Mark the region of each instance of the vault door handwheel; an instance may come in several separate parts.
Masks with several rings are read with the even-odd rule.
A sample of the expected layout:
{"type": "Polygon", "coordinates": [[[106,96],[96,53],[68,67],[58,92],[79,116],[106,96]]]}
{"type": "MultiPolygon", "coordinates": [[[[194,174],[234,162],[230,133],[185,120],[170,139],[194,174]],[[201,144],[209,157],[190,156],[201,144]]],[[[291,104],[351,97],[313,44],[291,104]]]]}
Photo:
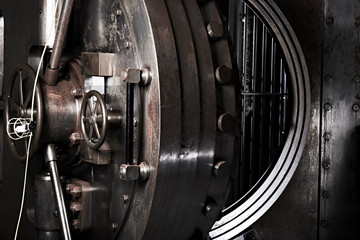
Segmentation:
{"type": "Polygon", "coordinates": [[[107,126],[108,118],[106,106],[104,99],[99,92],[92,90],[86,94],[83,100],[81,108],[81,130],[86,144],[91,148],[96,150],[102,145],[105,139],[107,130],[107,126]]]}
{"type": "Polygon", "coordinates": [[[12,134],[18,135],[15,128],[19,129],[23,127],[25,129],[30,128],[33,135],[29,157],[31,158],[37,150],[40,139],[42,129],[43,117],[43,110],[42,95],[40,87],[38,83],[35,90],[33,121],[30,123],[31,113],[32,97],[35,79],[35,72],[28,64],[21,64],[16,66],[10,76],[5,94],[5,119],[7,124],[14,119],[21,119],[16,123],[22,122],[29,126],[18,126],[15,124],[8,124],[7,131],[9,133],[8,138],[10,149],[14,155],[18,160],[23,161],[26,159],[26,151],[28,144],[28,138],[23,138],[16,141],[12,134]]]}

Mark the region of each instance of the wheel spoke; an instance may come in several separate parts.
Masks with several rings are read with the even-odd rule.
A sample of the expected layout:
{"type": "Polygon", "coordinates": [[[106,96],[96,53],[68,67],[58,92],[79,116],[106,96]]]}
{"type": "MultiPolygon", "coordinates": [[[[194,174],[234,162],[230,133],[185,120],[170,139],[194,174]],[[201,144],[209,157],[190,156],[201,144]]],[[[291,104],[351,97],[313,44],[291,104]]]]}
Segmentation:
{"type": "Polygon", "coordinates": [[[94,114],[93,102],[91,98],[88,99],[88,104],[91,115],[95,115],[94,114]]]}
{"type": "Polygon", "coordinates": [[[11,98],[7,101],[9,101],[11,109],[15,111],[20,112],[21,110],[20,106],[12,99],[11,98]]]}
{"type": "Polygon", "coordinates": [[[19,91],[20,99],[20,103],[22,106],[24,102],[23,95],[23,84],[22,71],[20,71],[19,74],[20,81],[19,82],[19,91]]]}
{"type": "Polygon", "coordinates": [[[91,140],[92,139],[93,131],[94,128],[92,124],[90,124],[89,135],[89,139],[91,140]]]}
{"type": "Polygon", "coordinates": [[[83,117],[83,123],[89,123],[90,122],[90,118],[88,117],[83,117]]]}
{"type": "Polygon", "coordinates": [[[98,139],[100,139],[100,133],[97,123],[95,122],[94,124],[95,132],[97,136],[98,139]]]}
{"type": "Polygon", "coordinates": [[[32,93],[33,89],[31,88],[29,88],[28,92],[27,92],[25,101],[24,102],[24,107],[28,106],[28,105],[30,102],[32,95],[32,93]]]}

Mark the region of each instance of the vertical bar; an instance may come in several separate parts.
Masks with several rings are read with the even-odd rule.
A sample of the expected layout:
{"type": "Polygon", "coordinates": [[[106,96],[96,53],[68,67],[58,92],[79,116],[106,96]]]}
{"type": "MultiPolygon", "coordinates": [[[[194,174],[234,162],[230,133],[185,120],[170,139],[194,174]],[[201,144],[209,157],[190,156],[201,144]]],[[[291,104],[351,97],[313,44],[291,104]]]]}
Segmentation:
{"type": "Polygon", "coordinates": [[[134,86],[128,82],[127,87],[127,96],[126,117],[126,158],[127,164],[133,164],[133,120],[134,100],[134,86]]]}

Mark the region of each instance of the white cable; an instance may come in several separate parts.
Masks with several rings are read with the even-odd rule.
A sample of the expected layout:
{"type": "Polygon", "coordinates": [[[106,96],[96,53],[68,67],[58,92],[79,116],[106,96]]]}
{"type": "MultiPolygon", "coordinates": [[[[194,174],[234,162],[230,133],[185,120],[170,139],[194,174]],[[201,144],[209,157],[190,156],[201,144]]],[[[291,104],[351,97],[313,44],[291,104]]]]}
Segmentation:
{"type": "Polygon", "coordinates": [[[18,232],[20,224],[22,214],[23,210],[25,194],[26,190],[27,175],[29,159],[29,154],[32,137],[32,133],[29,138],[28,147],[27,147],[25,171],[24,175],[24,179],[22,195],[21,205],[19,214],[16,229],[14,239],[15,240],[17,239],[18,232]]]}
{"type": "MultiPolygon", "coordinates": [[[[34,103],[36,88],[42,63],[43,63],[44,56],[49,42],[56,19],[56,10],[58,7],[59,0],[56,0],[55,7],[55,9],[49,34],[47,37],[43,52],[41,56],[36,74],[33,89],[32,97],[31,114],[31,121],[35,120],[34,119],[33,117],[34,109],[34,103]]],[[[23,212],[24,202],[26,190],[27,176],[29,160],[29,156],[30,152],[32,137],[32,133],[30,133],[29,140],[27,148],[26,159],[23,188],[22,195],[20,210],[16,229],[15,233],[14,240],[18,239],[17,238],[18,233],[21,220],[22,212],[23,212]]]]}

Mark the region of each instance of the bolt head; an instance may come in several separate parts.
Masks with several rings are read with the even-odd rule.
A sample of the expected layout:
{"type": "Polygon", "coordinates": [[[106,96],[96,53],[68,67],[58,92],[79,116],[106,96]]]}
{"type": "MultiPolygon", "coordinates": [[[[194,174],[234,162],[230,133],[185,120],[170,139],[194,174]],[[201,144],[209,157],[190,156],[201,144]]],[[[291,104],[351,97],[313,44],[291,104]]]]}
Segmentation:
{"type": "Polygon", "coordinates": [[[229,166],[226,161],[221,161],[217,163],[214,167],[213,172],[216,177],[220,177],[220,178],[228,176],[230,171],[229,166]]]}
{"type": "Polygon", "coordinates": [[[207,25],[207,30],[208,34],[211,38],[216,39],[223,37],[224,33],[223,27],[221,23],[213,21],[207,25]]]}
{"type": "Polygon", "coordinates": [[[217,67],[215,74],[217,80],[220,84],[224,84],[229,83],[232,81],[232,71],[228,66],[224,65],[217,67]]]}
{"type": "Polygon", "coordinates": [[[72,219],[72,224],[71,224],[73,229],[76,230],[80,230],[81,227],[81,223],[79,219],[74,219],[73,221],[72,219]]]}
{"type": "Polygon", "coordinates": [[[352,111],[358,112],[360,110],[360,106],[358,104],[354,104],[352,108],[354,110],[352,111]]]}
{"type": "Polygon", "coordinates": [[[234,130],[234,127],[235,123],[234,119],[231,114],[229,114],[225,113],[220,116],[218,120],[218,128],[223,132],[230,132],[234,130]]]}
{"type": "Polygon", "coordinates": [[[208,199],[207,202],[204,207],[203,212],[206,218],[210,220],[211,219],[216,219],[217,216],[220,210],[219,206],[214,200],[210,199],[208,199]]]}
{"type": "Polygon", "coordinates": [[[334,22],[334,18],[333,17],[329,17],[326,19],[326,23],[329,25],[333,24],[334,22]]]}

